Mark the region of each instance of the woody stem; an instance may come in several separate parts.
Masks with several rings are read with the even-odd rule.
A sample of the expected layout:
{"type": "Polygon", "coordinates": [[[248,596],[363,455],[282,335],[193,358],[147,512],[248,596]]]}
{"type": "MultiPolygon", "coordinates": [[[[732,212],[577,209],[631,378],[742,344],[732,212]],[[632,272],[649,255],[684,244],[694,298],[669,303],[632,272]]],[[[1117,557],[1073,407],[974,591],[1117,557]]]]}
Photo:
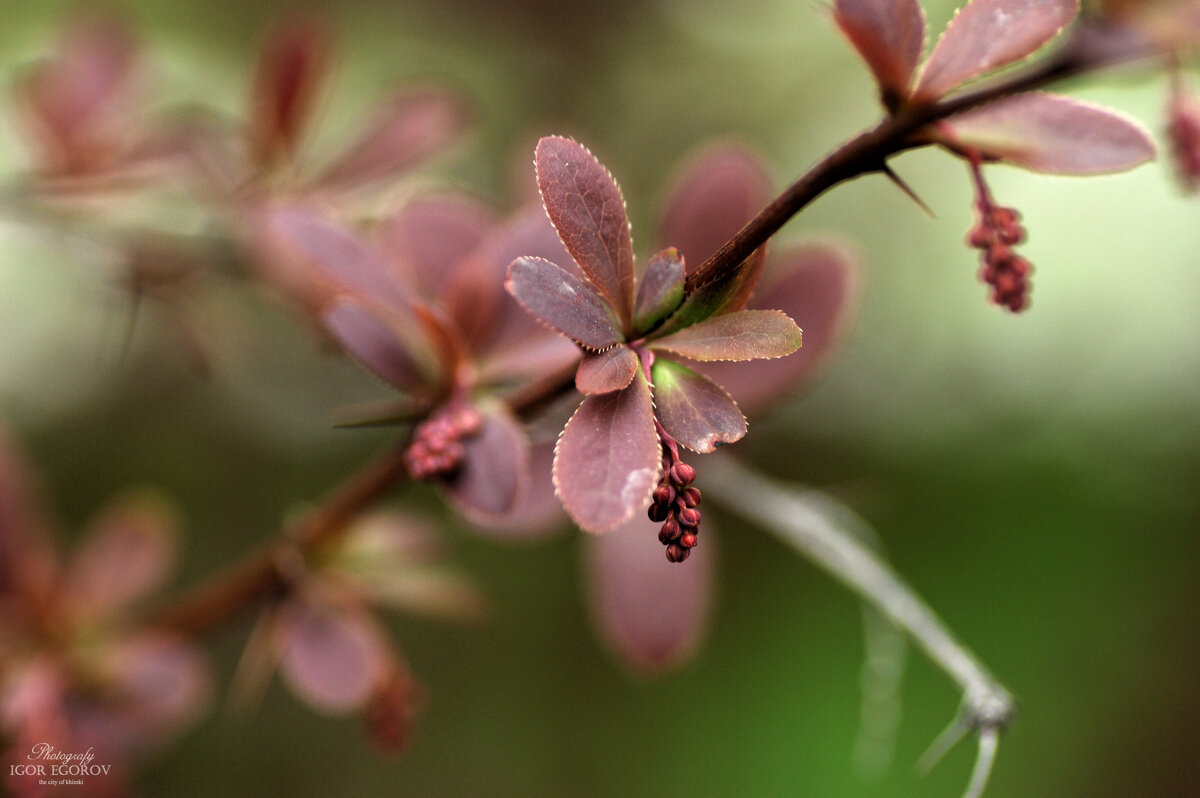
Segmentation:
{"type": "Polygon", "coordinates": [[[1150,57],[1156,53],[1147,45],[1133,46],[1106,38],[1102,32],[1082,25],[1055,54],[1026,70],[935,103],[905,105],[877,125],[836,148],[787,188],[687,278],[686,289],[690,291],[719,279],[736,269],[796,214],[830,188],[861,175],[884,171],[889,157],[907,150],[928,146],[934,142],[921,133],[930,124],[1011,94],[1032,90],[1063,79],[1094,71],[1115,64],[1150,57]]]}

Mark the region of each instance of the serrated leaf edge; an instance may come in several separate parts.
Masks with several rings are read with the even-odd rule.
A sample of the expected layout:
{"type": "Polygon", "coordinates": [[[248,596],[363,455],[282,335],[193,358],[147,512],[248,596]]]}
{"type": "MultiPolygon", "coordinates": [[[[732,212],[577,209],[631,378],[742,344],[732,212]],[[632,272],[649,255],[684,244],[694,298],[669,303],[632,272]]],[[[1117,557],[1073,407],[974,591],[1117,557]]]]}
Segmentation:
{"type": "MultiPolygon", "coordinates": [[[[540,138],[538,144],[544,139],[557,139],[570,142],[578,146],[595,161],[617,189],[626,221],[626,225],[630,238],[631,252],[636,252],[633,236],[632,222],[629,216],[627,203],[620,185],[611,172],[591,151],[588,147],[577,140],[567,136],[553,134],[540,138]]],[[[576,260],[576,265],[583,279],[591,285],[598,296],[610,305],[624,324],[632,325],[632,303],[636,296],[636,256],[631,264],[634,280],[630,293],[631,306],[626,310],[630,319],[625,320],[625,314],[613,304],[619,301],[619,297],[609,298],[588,278],[585,271],[576,260]]],[[[535,156],[533,163],[541,206],[564,249],[570,254],[570,250],[562,236],[549,211],[544,195],[541,190],[541,177],[537,162],[535,146],[535,156]]]]}
{"type": "MultiPolygon", "coordinates": [[[[749,420],[736,401],[728,391],[714,380],[690,367],[671,358],[661,358],[689,371],[710,383],[726,396],[741,415],[747,430],[738,438],[732,441],[724,441],[714,442],[713,447],[707,450],[698,450],[688,446],[681,441],[676,442],[690,451],[700,454],[707,454],[715,452],[717,448],[735,443],[743,439],[749,432],[749,420]]],[[[653,384],[651,382],[652,396],[652,406],[657,416],[657,402],[653,384]]]]}
{"type": "MultiPolygon", "coordinates": [[[[580,524],[566,505],[560,489],[559,470],[559,460],[560,446],[567,427],[579,412],[583,403],[589,397],[585,396],[556,437],[551,472],[555,495],[572,522],[581,529],[591,534],[602,534],[616,528],[630,519],[636,510],[632,510],[613,525],[604,529],[598,530],[589,529],[580,524]]],[[[641,501],[640,506],[648,507],[655,487],[662,476],[661,453],[661,441],[658,445],[660,453],[659,461],[655,468],[655,479],[641,501]]],[[[651,408],[653,413],[654,405],[653,385],[647,382],[651,395],[651,408]]],[[[639,368],[633,379],[646,379],[639,368]]]]}
{"type": "MultiPolygon", "coordinates": [[[[763,360],[775,360],[790,356],[802,348],[802,343],[790,352],[781,355],[757,357],[740,359],[730,358],[707,358],[703,361],[667,347],[658,345],[659,338],[645,342],[646,348],[659,352],[669,352],[680,357],[684,357],[697,362],[751,362],[763,360]]],[[[754,308],[755,312],[778,314],[792,322],[803,337],[803,331],[795,321],[782,310],[772,309],[760,309],[754,308]]],[[[693,324],[674,330],[670,335],[709,320],[703,319],[693,324]]],[[[712,316],[707,318],[716,318],[719,316],[712,316]]]]}

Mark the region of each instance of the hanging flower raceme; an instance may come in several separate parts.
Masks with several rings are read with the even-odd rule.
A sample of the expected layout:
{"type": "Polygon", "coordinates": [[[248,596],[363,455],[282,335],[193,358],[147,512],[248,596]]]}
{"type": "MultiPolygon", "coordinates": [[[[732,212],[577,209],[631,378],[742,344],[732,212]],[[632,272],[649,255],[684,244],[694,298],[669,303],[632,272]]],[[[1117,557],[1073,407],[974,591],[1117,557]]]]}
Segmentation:
{"type": "Polygon", "coordinates": [[[1028,304],[1029,276],[1032,270],[1031,264],[1012,249],[1025,240],[1025,231],[1019,222],[1019,215],[1014,208],[997,205],[992,198],[978,163],[973,162],[971,166],[975,179],[977,195],[976,204],[978,219],[976,226],[968,233],[967,239],[970,246],[982,251],[981,279],[992,287],[991,301],[1015,313],[1020,311],[1028,304]]]}
{"type": "Polygon", "coordinates": [[[586,397],[563,431],[556,448],[553,482],[568,514],[584,529],[602,533],[621,525],[637,512],[645,512],[662,474],[663,446],[681,445],[696,452],[711,452],[720,444],[737,441],[746,433],[746,422],[733,399],[717,385],[678,360],[746,360],[784,357],[801,346],[801,330],[781,311],[743,311],[749,286],[758,272],[757,263],[749,263],[685,293],[685,262],[677,249],[665,248],[650,259],[639,279],[635,275],[631,235],[623,199],[614,179],[584,147],[568,139],[550,136],[539,141],[535,159],[538,183],[547,214],[582,276],[546,259],[524,256],[513,261],[508,270],[507,290],[534,316],[575,342],[584,352],[574,383],[586,397]]]}
{"type": "Polygon", "coordinates": [[[534,528],[542,525],[525,510],[543,518],[540,482],[531,489],[531,464],[537,462],[523,426],[503,400],[507,392],[570,366],[580,356],[575,348],[529,318],[502,290],[504,269],[516,254],[531,251],[558,258],[565,252],[540,209],[531,209],[509,220],[499,220],[481,204],[458,196],[414,198],[378,225],[371,237],[338,223],[313,205],[293,203],[268,207],[255,221],[260,256],[290,284],[298,285],[327,331],[347,352],[402,394],[376,420],[416,423],[405,459],[411,476],[440,484],[457,507],[481,523],[526,521],[534,528]]]}
{"type": "Polygon", "coordinates": [[[191,641],[165,632],[129,629],[130,608],[162,586],[174,563],[176,533],[172,519],[160,501],[141,494],[116,502],[101,514],[68,559],[60,558],[34,497],[25,470],[5,441],[0,441],[0,607],[0,731],[5,741],[5,782],[14,796],[42,795],[35,769],[6,767],[27,764],[37,755],[33,746],[49,744],[64,752],[93,750],[96,766],[107,765],[105,788],[117,793],[131,763],[158,748],[197,719],[212,689],[208,660],[191,641]]]}
{"type": "MultiPolygon", "coordinates": [[[[968,161],[980,189],[976,205],[981,209],[980,225],[969,237],[971,245],[985,249],[985,264],[980,276],[992,286],[992,301],[1015,312],[1028,307],[1028,262],[983,239],[1003,227],[982,210],[987,191],[978,164],[997,160],[1040,172],[1069,175],[1091,175],[1124,171],[1155,157],[1154,141],[1139,123],[1113,110],[1042,91],[1010,95],[946,119],[919,132],[913,140],[933,141],[968,161]]],[[[1078,13],[1078,0],[1054,0],[1032,3],[1022,0],[972,0],[954,17],[924,62],[925,18],[917,0],[837,0],[834,10],[837,24],[869,66],[878,84],[883,103],[894,115],[911,106],[934,104],[974,80],[1033,55],[1057,37],[1078,13]]]]}

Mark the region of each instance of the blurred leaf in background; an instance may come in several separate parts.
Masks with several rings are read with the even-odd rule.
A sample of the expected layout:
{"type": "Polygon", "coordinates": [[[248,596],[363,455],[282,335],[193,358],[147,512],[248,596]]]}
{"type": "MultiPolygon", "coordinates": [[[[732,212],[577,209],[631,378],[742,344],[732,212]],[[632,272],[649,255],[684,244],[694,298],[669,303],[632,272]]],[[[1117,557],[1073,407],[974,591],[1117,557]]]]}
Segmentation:
{"type": "MultiPolygon", "coordinates": [[[[857,242],[863,261],[865,304],[845,350],[808,395],[753,430],[738,452],[772,473],[830,490],[875,525],[897,567],[1020,698],[1023,714],[1007,737],[989,797],[1192,795],[1200,784],[1200,628],[1196,626],[1200,459],[1200,353],[1198,205],[1179,197],[1162,164],[1087,183],[996,168],[989,173],[996,195],[1017,199],[1033,234],[1022,252],[1039,266],[1034,308],[1016,319],[986,307],[961,233],[971,225],[969,185],[962,165],[934,151],[905,154],[893,164],[940,216],[931,221],[883,179],[861,179],[826,196],[780,234],[834,233],[857,242]]],[[[663,681],[630,681],[589,635],[580,587],[582,555],[574,535],[514,548],[478,539],[455,526],[450,548],[488,595],[494,612],[481,627],[459,629],[406,618],[392,622],[429,699],[419,731],[403,759],[377,760],[351,723],[313,715],[274,687],[251,718],[215,714],[143,770],[140,787],[147,796],[419,796],[958,795],[971,762],[963,750],[926,778],[909,769],[957,704],[944,675],[916,657],[906,684],[895,765],[879,783],[859,783],[850,764],[858,716],[861,627],[856,599],[739,518],[719,517],[721,585],[711,637],[695,664],[663,681]]],[[[479,105],[474,132],[420,179],[474,188],[501,204],[531,194],[533,145],[541,134],[578,135],[621,178],[634,230],[650,230],[672,167],[686,150],[714,135],[737,137],[766,153],[779,186],[876,117],[871,81],[818,7],[782,0],[593,3],[362,0],[319,4],[342,38],[337,85],[318,112],[314,152],[332,152],[355,133],[360,111],[384,88],[434,76],[461,89],[479,105]]],[[[185,363],[169,323],[154,310],[138,320],[127,357],[119,356],[127,309],[102,252],[75,238],[41,234],[5,213],[0,233],[0,415],[37,464],[65,529],[79,529],[105,498],[129,484],[150,484],[177,500],[189,537],[181,582],[190,582],[274,534],[282,517],[320,494],[387,440],[382,432],[331,429],[336,409],[378,391],[353,365],[321,353],[304,325],[278,303],[222,285],[204,294],[194,311],[216,354],[208,380],[185,363]]],[[[234,113],[243,108],[260,40],[290,2],[236,6],[199,0],[115,3],[143,38],[151,94],[164,104],[197,99],[234,113]]],[[[80,8],[69,3],[8,0],[0,45],[5,86],[52,46],[56,30],[80,8]]],[[[1063,87],[1158,127],[1166,92],[1162,78],[1134,69],[1063,87]]],[[[0,170],[8,187],[30,163],[9,102],[0,131],[0,170]]],[[[247,626],[217,635],[218,685],[227,685],[247,626]]],[[[439,513],[433,492],[413,487],[401,503],[439,513]]],[[[951,16],[952,2],[926,3],[932,30],[951,16]]]]}

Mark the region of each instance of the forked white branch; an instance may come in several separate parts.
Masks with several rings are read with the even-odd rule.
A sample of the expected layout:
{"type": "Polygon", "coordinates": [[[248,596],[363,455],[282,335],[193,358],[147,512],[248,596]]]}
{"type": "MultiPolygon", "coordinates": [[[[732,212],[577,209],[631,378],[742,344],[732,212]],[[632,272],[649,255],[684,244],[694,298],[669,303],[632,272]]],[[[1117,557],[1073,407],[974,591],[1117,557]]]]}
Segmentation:
{"type": "Polygon", "coordinates": [[[894,624],[908,633],[920,648],[961,687],[963,698],[959,715],[921,760],[921,766],[931,766],[968,732],[979,732],[979,752],[965,798],[979,798],[985,789],[997,752],[999,732],[1012,722],[1016,707],[1011,695],[955,636],[910,586],[852,530],[868,525],[851,511],[818,491],[779,485],[725,456],[705,463],[705,495],[754,522],[806,556],[858,594],[894,624]]]}

